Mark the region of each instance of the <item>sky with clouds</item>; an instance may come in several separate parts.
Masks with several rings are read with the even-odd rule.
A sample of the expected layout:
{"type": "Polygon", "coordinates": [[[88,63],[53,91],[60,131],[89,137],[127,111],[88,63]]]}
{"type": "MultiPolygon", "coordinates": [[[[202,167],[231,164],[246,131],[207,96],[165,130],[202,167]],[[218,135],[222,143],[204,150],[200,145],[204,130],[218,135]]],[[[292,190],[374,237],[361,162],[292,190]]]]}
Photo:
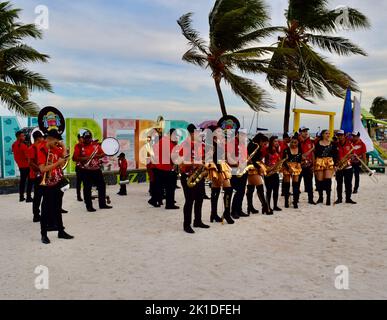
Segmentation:
{"type": "MultiPolygon", "coordinates": [[[[69,1],[63,0],[11,0],[15,6],[24,9],[21,18],[23,22],[34,22],[36,18],[35,8],[39,5],[46,5],[49,10],[49,29],[45,31],[44,39],[32,43],[35,48],[51,56],[50,64],[30,66],[43,74],[53,83],[55,94],[34,93],[31,98],[41,106],[52,105],[59,107],[67,117],[124,118],[156,119],[161,114],[167,119],[180,119],[198,123],[202,121],[220,118],[219,103],[209,71],[184,63],[180,58],[187,49],[186,40],[181,34],[176,21],[183,13],[193,12],[194,27],[206,38],[208,34],[208,14],[213,5],[214,0],[116,0],[112,1],[96,0],[69,1]]],[[[372,29],[355,33],[343,31],[342,35],[350,38],[367,51],[370,57],[329,57],[340,67],[357,80],[362,91],[362,106],[369,109],[374,97],[387,95],[387,32],[386,23],[387,1],[331,0],[330,6],[346,5],[357,8],[368,16],[372,24],[372,29]]],[[[271,89],[263,76],[251,76],[270,93],[276,109],[267,114],[260,113],[258,125],[279,133],[282,127],[284,94],[271,89]]],[[[254,113],[223,84],[228,112],[239,117],[247,129],[251,126],[254,113]]],[[[325,100],[317,101],[315,106],[298,99],[291,103],[297,107],[341,112],[344,101],[327,96],[325,100]]],[[[273,25],[283,25],[287,0],[268,0],[273,25]]],[[[314,129],[328,126],[328,119],[308,116],[303,119],[304,123],[314,129]]],[[[0,108],[0,115],[9,114],[4,108],[0,108]]],[[[272,38],[263,44],[271,44],[272,38]]]]}

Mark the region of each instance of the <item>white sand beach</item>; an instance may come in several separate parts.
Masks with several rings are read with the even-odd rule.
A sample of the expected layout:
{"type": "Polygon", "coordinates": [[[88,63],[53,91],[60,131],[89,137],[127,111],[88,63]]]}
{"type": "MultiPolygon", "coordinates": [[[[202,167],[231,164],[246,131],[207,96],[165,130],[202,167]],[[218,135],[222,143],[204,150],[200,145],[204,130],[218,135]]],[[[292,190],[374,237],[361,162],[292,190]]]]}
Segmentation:
{"type": "MultiPolygon", "coordinates": [[[[378,175],[380,182],[376,186],[363,174],[360,194],[352,198],[359,203],[354,206],[344,204],[332,207],[306,205],[303,193],[300,210],[289,209],[271,217],[259,215],[241,219],[234,225],[212,225],[210,230],[198,230],[193,236],[182,232],[182,210],[170,211],[150,207],[147,203],[147,185],[130,185],[128,189],[129,197],[116,196],[117,187],[109,187],[114,209],[110,211],[98,211],[94,214],[87,213],[82,203],[77,202],[74,189],[65,194],[64,207],[71,212],[63,217],[67,231],[76,237],[70,241],[56,239],[56,233],[48,234],[52,242],[49,246],[40,243],[39,224],[33,224],[29,204],[18,202],[18,195],[0,196],[0,299],[376,299],[387,298],[387,210],[386,203],[387,175],[378,175]],[[349,267],[349,290],[337,290],[334,285],[335,269],[339,264],[349,267]],[[40,265],[47,266],[49,270],[49,290],[37,290],[34,285],[35,278],[34,269],[40,265]]],[[[204,222],[209,222],[210,202],[206,200],[204,208],[204,222]]],[[[183,190],[177,190],[177,203],[183,207],[183,190]]]]}

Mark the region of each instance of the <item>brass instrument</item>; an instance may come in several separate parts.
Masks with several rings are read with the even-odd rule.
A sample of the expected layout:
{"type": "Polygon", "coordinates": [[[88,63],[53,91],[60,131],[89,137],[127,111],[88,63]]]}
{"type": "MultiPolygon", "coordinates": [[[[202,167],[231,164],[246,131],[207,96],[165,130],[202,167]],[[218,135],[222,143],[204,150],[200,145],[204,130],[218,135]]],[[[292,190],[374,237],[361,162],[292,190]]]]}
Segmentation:
{"type": "Polygon", "coordinates": [[[202,165],[194,171],[189,177],[187,181],[187,184],[189,188],[193,188],[208,175],[208,171],[205,165],[202,165]]]}
{"type": "Polygon", "coordinates": [[[283,165],[288,159],[288,157],[285,157],[285,158],[279,161],[273,166],[268,168],[267,171],[266,176],[269,177],[277,173],[279,173],[283,165]]]}
{"type": "MultiPolygon", "coordinates": [[[[251,164],[249,164],[242,170],[240,169],[242,168],[238,168],[237,177],[239,178],[241,177],[249,171],[249,170],[254,168],[255,167],[251,164]]],[[[250,162],[259,150],[260,149],[260,145],[259,144],[252,141],[251,142],[257,146],[256,148],[251,154],[246,161],[247,164],[250,162]]]]}
{"type": "Polygon", "coordinates": [[[338,172],[339,171],[344,170],[345,168],[349,166],[349,162],[350,158],[354,155],[352,153],[355,149],[355,147],[352,147],[350,151],[338,162],[336,166],[338,172]]]}
{"type": "Polygon", "coordinates": [[[86,163],[83,165],[87,167],[89,166],[91,162],[94,158],[98,152],[99,150],[99,144],[97,144],[94,151],[93,152],[90,156],[86,163]]]}
{"type": "Polygon", "coordinates": [[[362,166],[363,171],[367,174],[374,183],[379,183],[379,180],[375,174],[376,174],[376,171],[369,168],[368,166],[358,155],[354,154],[353,156],[359,160],[362,166]]]}
{"type": "MultiPolygon", "coordinates": [[[[40,186],[46,186],[47,184],[47,180],[50,176],[51,175],[51,171],[45,171],[42,177],[42,182],[41,180],[40,186]]],[[[54,154],[49,149],[48,151],[46,163],[46,166],[52,165],[53,163],[54,154]]]]}

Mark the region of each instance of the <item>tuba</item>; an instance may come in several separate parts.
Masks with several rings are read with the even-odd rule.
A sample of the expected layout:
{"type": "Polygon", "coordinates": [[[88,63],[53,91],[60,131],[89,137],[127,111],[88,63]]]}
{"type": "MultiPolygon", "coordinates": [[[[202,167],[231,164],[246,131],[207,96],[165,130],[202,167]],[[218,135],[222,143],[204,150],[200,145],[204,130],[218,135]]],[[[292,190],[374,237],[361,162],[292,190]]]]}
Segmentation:
{"type": "Polygon", "coordinates": [[[279,161],[273,166],[268,168],[266,174],[267,177],[269,177],[275,174],[280,172],[284,163],[288,160],[288,157],[285,157],[285,158],[279,161]]]}
{"type": "Polygon", "coordinates": [[[193,188],[206,177],[207,177],[208,173],[208,171],[205,165],[202,165],[194,171],[189,177],[187,181],[187,184],[189,188],[193,188]]]}

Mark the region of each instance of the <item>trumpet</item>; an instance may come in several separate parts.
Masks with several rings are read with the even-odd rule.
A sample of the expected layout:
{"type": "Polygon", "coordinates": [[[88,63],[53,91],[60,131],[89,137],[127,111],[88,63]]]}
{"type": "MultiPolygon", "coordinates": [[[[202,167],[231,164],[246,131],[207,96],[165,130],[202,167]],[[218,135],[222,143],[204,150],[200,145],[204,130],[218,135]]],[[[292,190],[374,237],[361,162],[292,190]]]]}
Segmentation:
{"type": "Polygon", "coordinates": [[[99,143],[95,148],[95,149],[91,155],[90,156],[86,163],[83,165],[87,167],[89,166],[91,162],[94,158],[98,152],[99,148],[99,143]]]}
{"type": "Polygon", "coordinates": [[[350,151],[337,163],[337,170],[339,171],[343,170],[349,166],[348,161],[349,163],[349,160],[352,155],[352,153],[355,149],[355,147],[352,147],[350,151]]]}
{"type": "Polygon", "coordinates": [[[376,174],[376,171],[369,168],[368,166],[358,155],[354,154],[353,156],[359,160],[362,166],[363,171],[366,173],[375,184],[379,183],[379,180],[375,174],[376,174]]]}
{"type": "MultiPolygon", "coordinates": [[[[51,171],[47,171],[45,172],[44,172],[40,186],[46,186],[47,184],[47,180],[50,176],[51,175],[51,171]]],[[[54,155],[49,149],[48,151],[46,163],[46,166],[53,164],[54,155]]]]}

